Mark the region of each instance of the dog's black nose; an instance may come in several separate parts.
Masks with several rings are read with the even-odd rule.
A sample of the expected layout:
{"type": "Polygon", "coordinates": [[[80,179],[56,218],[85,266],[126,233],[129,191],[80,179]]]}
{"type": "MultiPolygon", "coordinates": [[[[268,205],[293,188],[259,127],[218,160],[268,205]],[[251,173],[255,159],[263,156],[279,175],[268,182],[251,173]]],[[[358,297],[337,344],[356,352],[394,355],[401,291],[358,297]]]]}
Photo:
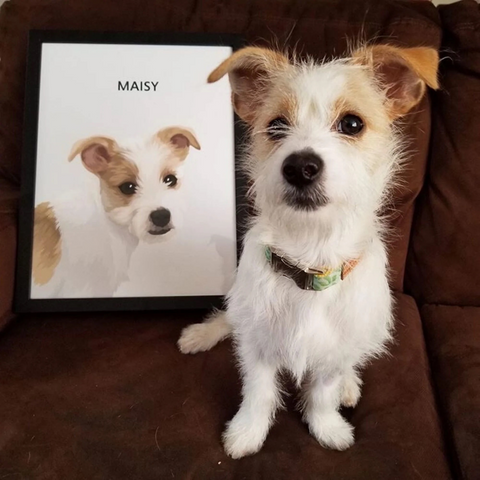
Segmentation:
{"type": "Polygon", "coordinates": [[[170,221],[171,217],[171,215],[170,211],[164,208],[160,208],[150,213],[150,218],[152,222],[155,226],[162,227],[163,227],[167,226],[170,221]]]}
{"type": "Polygon", "coordinates": [[[314,152],[308,149],[290,154],[283,162],[282,171],[283,176],[287,182],[294,186],[299,187],[309,186],[316,178],[320,176],[324,166],[323,160],[314,152]]]}

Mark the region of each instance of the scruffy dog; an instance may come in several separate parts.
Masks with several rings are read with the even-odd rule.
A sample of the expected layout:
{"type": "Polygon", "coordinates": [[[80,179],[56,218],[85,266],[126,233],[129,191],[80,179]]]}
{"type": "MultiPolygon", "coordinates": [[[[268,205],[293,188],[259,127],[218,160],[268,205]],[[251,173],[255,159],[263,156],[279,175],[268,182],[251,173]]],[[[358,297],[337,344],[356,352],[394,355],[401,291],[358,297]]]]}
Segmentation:
{"type": "Polygon", "coordinates": [[[437,88],[438,53],[430,48],[397,48],[386,44],[360,47],[347,58],[321,63],[292,61],[276,51],[251,47],[236,52],[211,73],[209,81],[214,82],[228,74],[232,88],[233,104],[239,116],[250,126],[252,142],[246,165],[253,184],[252,190],[257,213],[247,234],[235,284],[228,295],[226,312],[219,312],[203,323],[185,328],[179,341],[180,350],[186,354],[207,350],[228,335],[233,335],[243,382],[243,400],[239,411],[228,424],[224,436],[225,451],[235,459],[255,453],[262,447],[280,401],[278,371],[288,371],[303,389],[303,415],[312,435],[325,447],[343,451],[354,443],[353,427],[339,414],[340,405],[355,407],[360,397],[359,369],[368,360],[383,353],[392,331],[392,300],[387,279],[387,258],[384,240],[386,227],[380,214],[393,184],[393,176],[402,161],[401,142],[394,121],[408,112],[422,99],[427,87],[437,88]]]}

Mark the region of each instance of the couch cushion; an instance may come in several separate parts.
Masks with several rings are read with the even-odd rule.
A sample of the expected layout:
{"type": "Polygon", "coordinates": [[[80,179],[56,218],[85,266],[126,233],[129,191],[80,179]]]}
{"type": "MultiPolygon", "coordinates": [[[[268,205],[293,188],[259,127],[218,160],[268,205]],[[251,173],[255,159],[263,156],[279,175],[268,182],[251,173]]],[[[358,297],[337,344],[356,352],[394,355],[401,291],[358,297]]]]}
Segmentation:
{"type": "Polygon", "coordinates": [[[440,10],[444,27],[444,42],[445,58],[442,63],[441,90],[433,96],[431,156],[428,174],[428,185],[418,200],[411,242],[406,279],[406,287],[420,302],[456,305],[480,305],[480,257],[477,252],[480,241],[480,156],[480,6],[472,0],[460,2],[445,7],[440,10]]]}
{"type": "Polygon", "coordinates": [[[10,326],[0,338],[0,368],[2,379],[0,395],[0,478],[7,476],[32,479],[183,479],[248,479],[265,478],[288,479],[408,479],[417,478],[437,480],[450,478],[434,402],[418,312],[412,298],[401,296],[397,298],[398,328],[391,356],[374,361],[366,371],[363,396],[357,408],[345,412],[356,428],[356,444],[344,453],[325,450],[310,436],[298,413],[293,410],[294,396],[289,399],[288,411],[281,413],[260,454],[237,461],[231,460],[223,453],[220,438],[224,423],[232,417],[239,403],[239,382],[229,342],[225,342],[209,352],[192,356],[181,356],[175,344],[182,326],[200,319],[199,313],[163,314],[42,315],[26,317],[10,326]]]}
{"type": "Polygon", "coordinates": [[[424,322],[425,333],[432,366],[433,375],[447,423],[450,436],[457,458],[458,478],[469,480],[480,479],[480,307],[430,306],[422,307],[422,315],[424,322]]]}

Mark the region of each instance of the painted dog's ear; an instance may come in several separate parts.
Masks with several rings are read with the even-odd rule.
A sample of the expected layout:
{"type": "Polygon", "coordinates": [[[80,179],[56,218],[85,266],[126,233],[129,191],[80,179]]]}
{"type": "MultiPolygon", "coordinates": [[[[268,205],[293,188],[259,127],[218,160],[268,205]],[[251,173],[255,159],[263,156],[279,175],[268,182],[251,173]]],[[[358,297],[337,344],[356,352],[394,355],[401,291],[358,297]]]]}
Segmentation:
{"type": "Polygon", "coordinates": [[[81,155],[82,162],[87,170],[95,174],[99,174],[105,171],[111,161],[113,156],[119,149],[117,142],[113,139],[108,137],[94,136],[79,141],[74,144],[67,160],[72,161],[77,155],[81,155]]]}
{"type": "Polygon", "coordinates": [[[428,47],[400,48],[388,45],[373,45],[358,49],[353,54],[353,62],[370,68],[379,85],[385,92],[391,116],[394,119],[407,113],[421,101],[427,87],[438,90],[439,86],[437,77],[439,58],[438,53],[435,49],[428,47]]]}
{"type": "Polygon", "coordinates": [[[200,151],[201,147],[193,131],[187,128],[178,126],[171,126],[156,132],[155,137],[162,142],[173,146],[175,152],[182,160],[186,158],[190,146],[200,151]]]}
{"type": "Polygon", "coordinates": [[[258,110],[265,98],[265,94],[270,87],[275,75],[291,67],[288,58],[281,53],[270,49],[255,47],[246,47],[235,52],[215,69],[208,77],[208,82],[212,83],[221,79],[224,75],[228,74],[232,90],[232,102],[236,112],[246,123],[251,124],[255,121],[258,110]]]}

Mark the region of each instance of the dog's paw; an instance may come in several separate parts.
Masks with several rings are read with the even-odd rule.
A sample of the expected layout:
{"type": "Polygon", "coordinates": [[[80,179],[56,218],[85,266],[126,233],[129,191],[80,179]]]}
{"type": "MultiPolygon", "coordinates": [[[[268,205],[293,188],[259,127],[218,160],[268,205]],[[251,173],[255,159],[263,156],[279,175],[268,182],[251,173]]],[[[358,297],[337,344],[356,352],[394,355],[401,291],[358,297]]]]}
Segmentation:
{"type": "Polygon", "coordinates": [[[210,350],[218,343],[230,335],[232,330],[231,326],[227,321],[225,312],[217,312],[203,323],[190,325],[183,330],[178,341],[178,346],[181,352],[185,354],[193,354],[198,352],[210,350]]]}
{"type": "Polygon", "coordinates": [[[261,448],[268,432],[268,427],[264,428],[257,423],[253,423],[246,420],[241,414],[237,414],[228,424],[223,436],[223,442],[225,451],[232,459],[239,459],[243,457],[257,453],[261,448]]]}
{"type": "Polygon", "coordinates": [[[200,323],[198,324],[193,324],[185,328],[182,332],[178,342],[179,350],[184,354],[193,354],[211,349],[217,342],[215,336],[215,341],[212,341],[212,326],[208,323],[200,323]]]}
{"type": "Polygon", "coordinates": [[[355,407],[360,399],[361,395],[361,387],[362,381],[355,375],[348,376],[344,377],[343,382],[341,393],[341,405],[345,407],[355,407]]]}
{"type": "Polygon", "coordinates": [[[354,441],[353,426],[348,423],[337,411],[326,415],[313,415],[308,418],[307,421],[311,433],[321,445],[327,448],[342,451],[353,445],[354,441]]]}

